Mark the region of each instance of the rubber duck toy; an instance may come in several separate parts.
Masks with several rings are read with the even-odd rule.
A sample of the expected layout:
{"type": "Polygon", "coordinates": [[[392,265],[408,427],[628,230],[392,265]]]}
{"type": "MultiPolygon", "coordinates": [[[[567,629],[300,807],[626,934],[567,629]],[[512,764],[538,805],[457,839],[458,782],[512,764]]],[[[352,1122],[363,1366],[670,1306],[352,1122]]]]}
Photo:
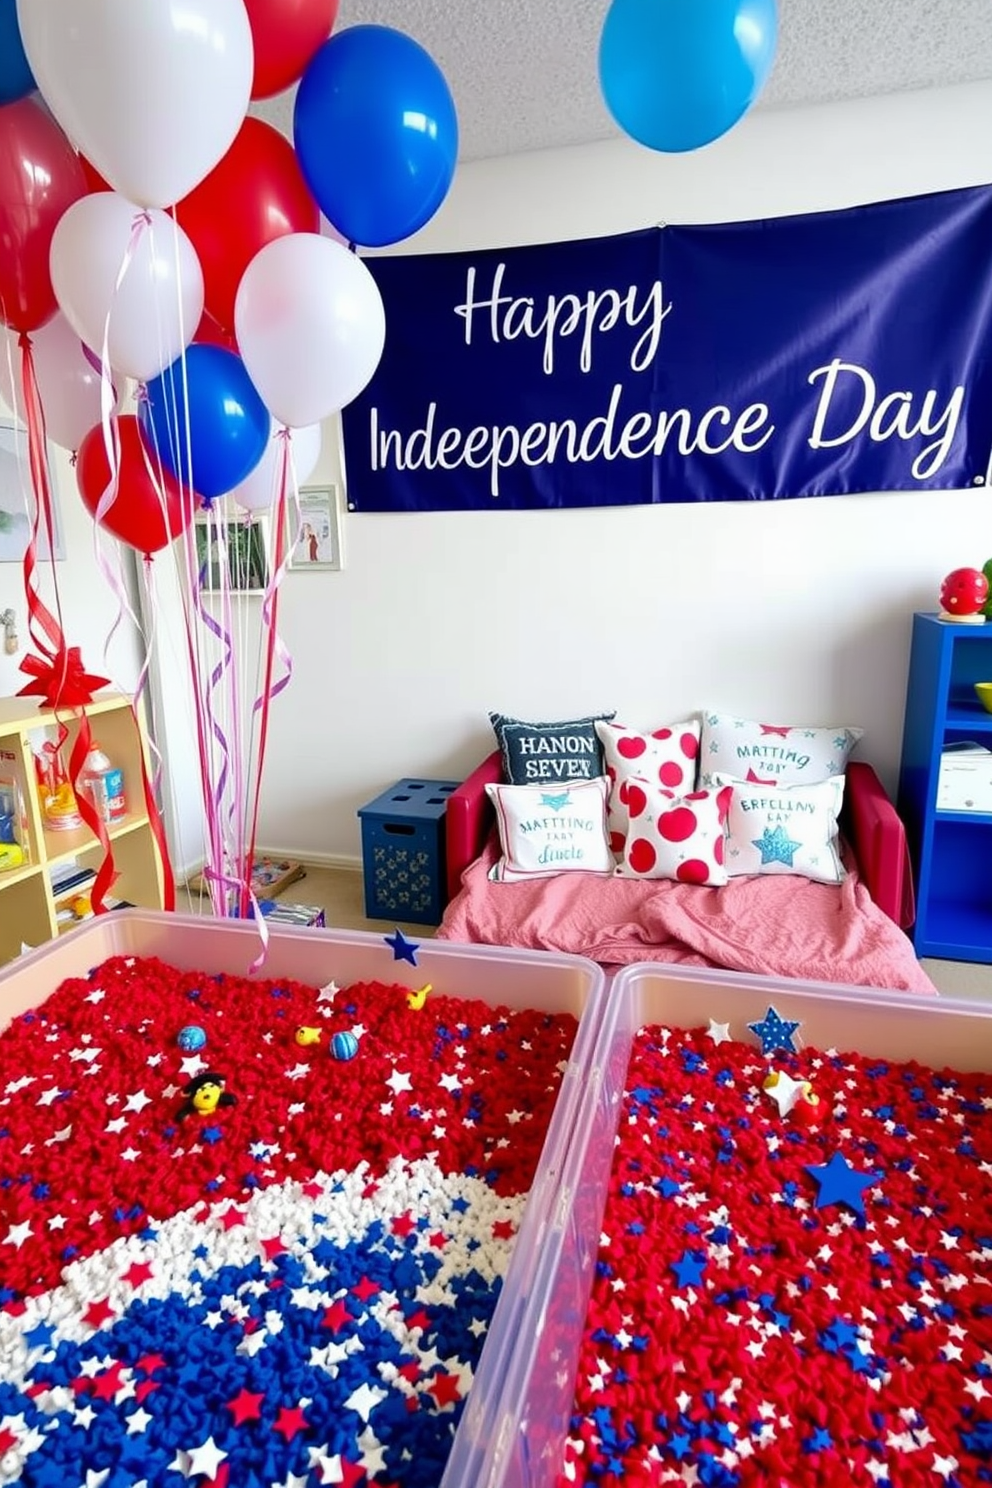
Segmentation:
{"type": "Polygon", "coordinates": [[[421,988],[407,992],[406,996],[407,1004],[411,1010],[421,1010],[425,1004],[428,995],[432,989],[432,984],[428,983],[421,988]]]}
{"type": "Polygon", "coordinates": [[[308,1046],[320,1043],[321,1033],[321,1029],[307,1026],[301,1026],[297,1028],[295,1035],[295,1042],[301,1046],[308,1046]]]}
{"type": "Polygon", "coordinates": [[[187,1098],[177,1114],[177,1119],[181,1120],[190,1115],[208,1116],[214,1114],[219,1107],[237,1104],[237,1097],[225,1090],[226,1078],[218,1073],[208,1070],[197,1075],[182,1088],[182,1092],[187,1098]]]}

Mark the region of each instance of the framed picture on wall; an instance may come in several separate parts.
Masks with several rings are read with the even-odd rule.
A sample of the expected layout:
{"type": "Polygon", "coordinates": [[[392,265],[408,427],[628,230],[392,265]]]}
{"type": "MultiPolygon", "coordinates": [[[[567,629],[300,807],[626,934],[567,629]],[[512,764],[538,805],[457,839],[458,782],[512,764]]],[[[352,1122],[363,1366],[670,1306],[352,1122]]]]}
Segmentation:
{"type": "MultiPolygon", "coordinates": [[[[0,562],[22,562],[30,540],[36,503],[30,475],[26,429],[5,418],[0,418],[0,562]]],[[[49,462],[54,545],[55,560],[64,560],[64,544],[55,483],[49,462]]],[[[39,558],[48,559],[50,555],[47,533],[43,522],[39,524],[37,552],[39,558]]]]}
{"type": "MultiPolygon", "coordinates": [[[[333,485],[301,487],[299,493],[300,518],[298,531],[290,532],[288,541],[294,543],[288,566],[294,571],[337,571],[343,567],[339,489],[333,485]]],[[[294,523],[294,515],[290,512],[289,522],[294,523]]]]}
{"type": "Polygon", "coordinates": [[[197,558],[201,591],[208,594],[221,593],[225,587],[232,594],[262,595],[265,591],[270,579],[269,540],[265,518],[247,514],[238,519],[208,513],[197,516],[195,523],[197,558]]]}

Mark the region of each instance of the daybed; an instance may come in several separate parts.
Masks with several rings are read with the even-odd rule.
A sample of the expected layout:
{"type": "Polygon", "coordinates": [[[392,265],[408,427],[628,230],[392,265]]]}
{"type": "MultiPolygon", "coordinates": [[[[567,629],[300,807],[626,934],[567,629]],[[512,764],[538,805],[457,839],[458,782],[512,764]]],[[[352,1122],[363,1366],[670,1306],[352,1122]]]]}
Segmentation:
{"type": "Polygon", "coordinates": [[[450,797],[446,813],[448,905],[437,935],[450,940],[578,953],[609,967],[640,961],[666,961],[742,972],[934,993],[936,989],[920,965],[904,930],[914,919],[912,880],[903,826],[874,769],[864,761],[848,762],[841,824],[846,878],[837,886],[790,875],[739,877],[720,887],[573,873],[518,882],[491,882],[488,875],[500,855],[494,812],[485,788],[502,780],[502,755],[496,749],[450,797]]]}

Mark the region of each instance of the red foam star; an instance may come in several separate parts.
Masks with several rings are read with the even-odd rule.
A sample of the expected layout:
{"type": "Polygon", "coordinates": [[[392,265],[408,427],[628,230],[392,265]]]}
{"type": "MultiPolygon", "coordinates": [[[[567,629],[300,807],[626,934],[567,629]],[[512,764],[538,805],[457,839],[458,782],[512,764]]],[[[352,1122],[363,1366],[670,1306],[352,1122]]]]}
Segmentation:
{"type": "Polygon", "coordinates": [[[341,1455],[339,1460],[342,1474],[340,1481],[344,1488],[355,1488],[358,1484],[366,1482],[366,1474],[363,1466],[353,1463],[341,1455]]]}
{"type": "Polygon", "coordinates": [[[110,1306],[108,1298],[104,1298],[89,1304],[83,1315],[83,1321],[95,1328],[99,1328],[102,1324],[116,1317],[114,1309],[110,1306]]]}
{"type": "Polygon", "coordinates": [[[448,1237],[442,1232],[436,1232],[429,1237],[429,1242],[433,1248],[443,1249],[447,1242],[448,1237]]]}
{"type": "Polygon", "coordinates": [[[422,1309],[406,1318],[407,1328],[412,1329],[416,1328],[425,1329],[431,1325],[431,1317],[422,1309]]]}
{"type": "Polygon", "coordinates": [[[227,1408],[233,1413],[235,1425],[242,1425],[245,1421],[260,1419],[260,1405],[264,1398],[264,1392],[254,1393],[243,1388],[235,1398],[227,1403],[227,1408]]]}
{"type": "Polygon", "coordinates": [[[393,1232],[402,1238],[406,1238],[415,1227],[415,1220],[408,1214],[404,1214],[393,1219],[392,1224],[392,1228],[393,1232]]]}
{"type": "Polygon", "coordinates": [[[220,1218],[225,1230],[229,1230],[245,1223],[245,1217],[244,1212],[234,1207],[224,1211],[220,1218]]]}
{"type": "Polygon", "coordinates": [[[352,1292],[364,1303],[377,1294],[381,1289],[379,1285],[366,1276],[363,1276],[359,1282],[352,1288],[352,1292]]]}
{"type": "Polygon", "coordinates": [[[273,1430],[282,1434],[287,1442],[294,1438],[299,1432],[305,1430],[308,1424],[302,1410],[298,1407],[283,1407],[273,1425],[273,1430]]]}
{"type": "Polygon", "coordinates": [[[325,1310],[322,1320],[322,1326],[329,1328],[333,1331],[338,1331],[346,1323],[354,1321],[353,1316],[345,1305],[344,1299],[338,1298],[325,1310]]]}
{"type": "Polygon", "coordinates": [[[167,1367],[167,1362],[164,1356],[159,1353],[145,1354],[137,1360],[134,1367],[143,1370],[146,1374],[151,1374],[157,1369],[167,1367]]]}
{"type": "Polygon", "coordinates": [[[153,1269],[149,1263],[135,1261],[123,1275],[122,1279],[132,1286],[136,1287],[153,1278],[153,1269]]]}
{"type": "Polygon", "coordinates": [[[18,1444],[18,1438],[5,1428],[0,1428],[0,1457],[18,1444]]]}
{"type": "Polygon", "coordinates": [[[416,1383],[421,1374],[421,1366],[417,1361],[412,1361],[399,1367],[397,1373],[406,1379],[409,1383],[416,1383]]]}
{"type": "Polygon", "coordinates": [[[285,1253],[286,1248],[281,1239],[277,1236],[274,1237],[264,1238],[259,1241],[260,1246],[268,1260],[274,1259],[277,1255],[285,1253]]]}
{"type": "Polygon", "coordinates": [[[302,1190],[303,1194],[308,1197],[315,1200],[323,1196],[324,1190],[321,1184],[315,1181],[311,1181],[303,1185],[302,1190]]]}
{"type": "Polygon", "coordinates": [[[113,1365],[102,1373],[94,1377],[92,1383],[96,1397],[110,1401],[123,1385],[121,1374],[123,1366],[120,1361],[115,1361],[113,1365]]]}
{"type": "Polygon", "coordinates": [[[427,1388],[428,1393],[432,1394],[439,1408],[453,1403],[461,1398],[459,1377],[454,1374],[439,1372],[432,1379],[427,1388]]]}
{"type": "Polygon", "coordinates": [[[494,1222],[492,1226],[492,1233],[494,1238],[499,1239],[510,1239],[514,1233],[514,1226],[512,1220],[506,1220],[494,1222]]]}
{"type": "Polygon", "coordinates": [[[135,1396],[139,1403],[142,1403],[149,1394],[160,1387],[160,1382],[152,1379],[146,1379],[137,1384],[135,1391],[135,1396]]]}

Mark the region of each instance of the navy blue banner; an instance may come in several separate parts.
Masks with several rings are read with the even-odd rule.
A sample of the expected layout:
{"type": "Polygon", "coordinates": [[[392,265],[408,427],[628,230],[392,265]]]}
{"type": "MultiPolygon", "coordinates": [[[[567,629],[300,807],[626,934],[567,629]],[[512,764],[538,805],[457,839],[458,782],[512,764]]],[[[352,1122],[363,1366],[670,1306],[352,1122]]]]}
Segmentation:
{"type": "Polygon", "coordinates": [[[716,226],[655,228],[623,236],[518,248],[366,260],[382,291],[386,315],[386,350],[372,383],[343,413],[349,508],[361,511],[576,507],[695,501],[760,500],[895,490],[960,488],[985,483],[992,444],[992,189],[981,187],[831,212],[716,226]]]}

